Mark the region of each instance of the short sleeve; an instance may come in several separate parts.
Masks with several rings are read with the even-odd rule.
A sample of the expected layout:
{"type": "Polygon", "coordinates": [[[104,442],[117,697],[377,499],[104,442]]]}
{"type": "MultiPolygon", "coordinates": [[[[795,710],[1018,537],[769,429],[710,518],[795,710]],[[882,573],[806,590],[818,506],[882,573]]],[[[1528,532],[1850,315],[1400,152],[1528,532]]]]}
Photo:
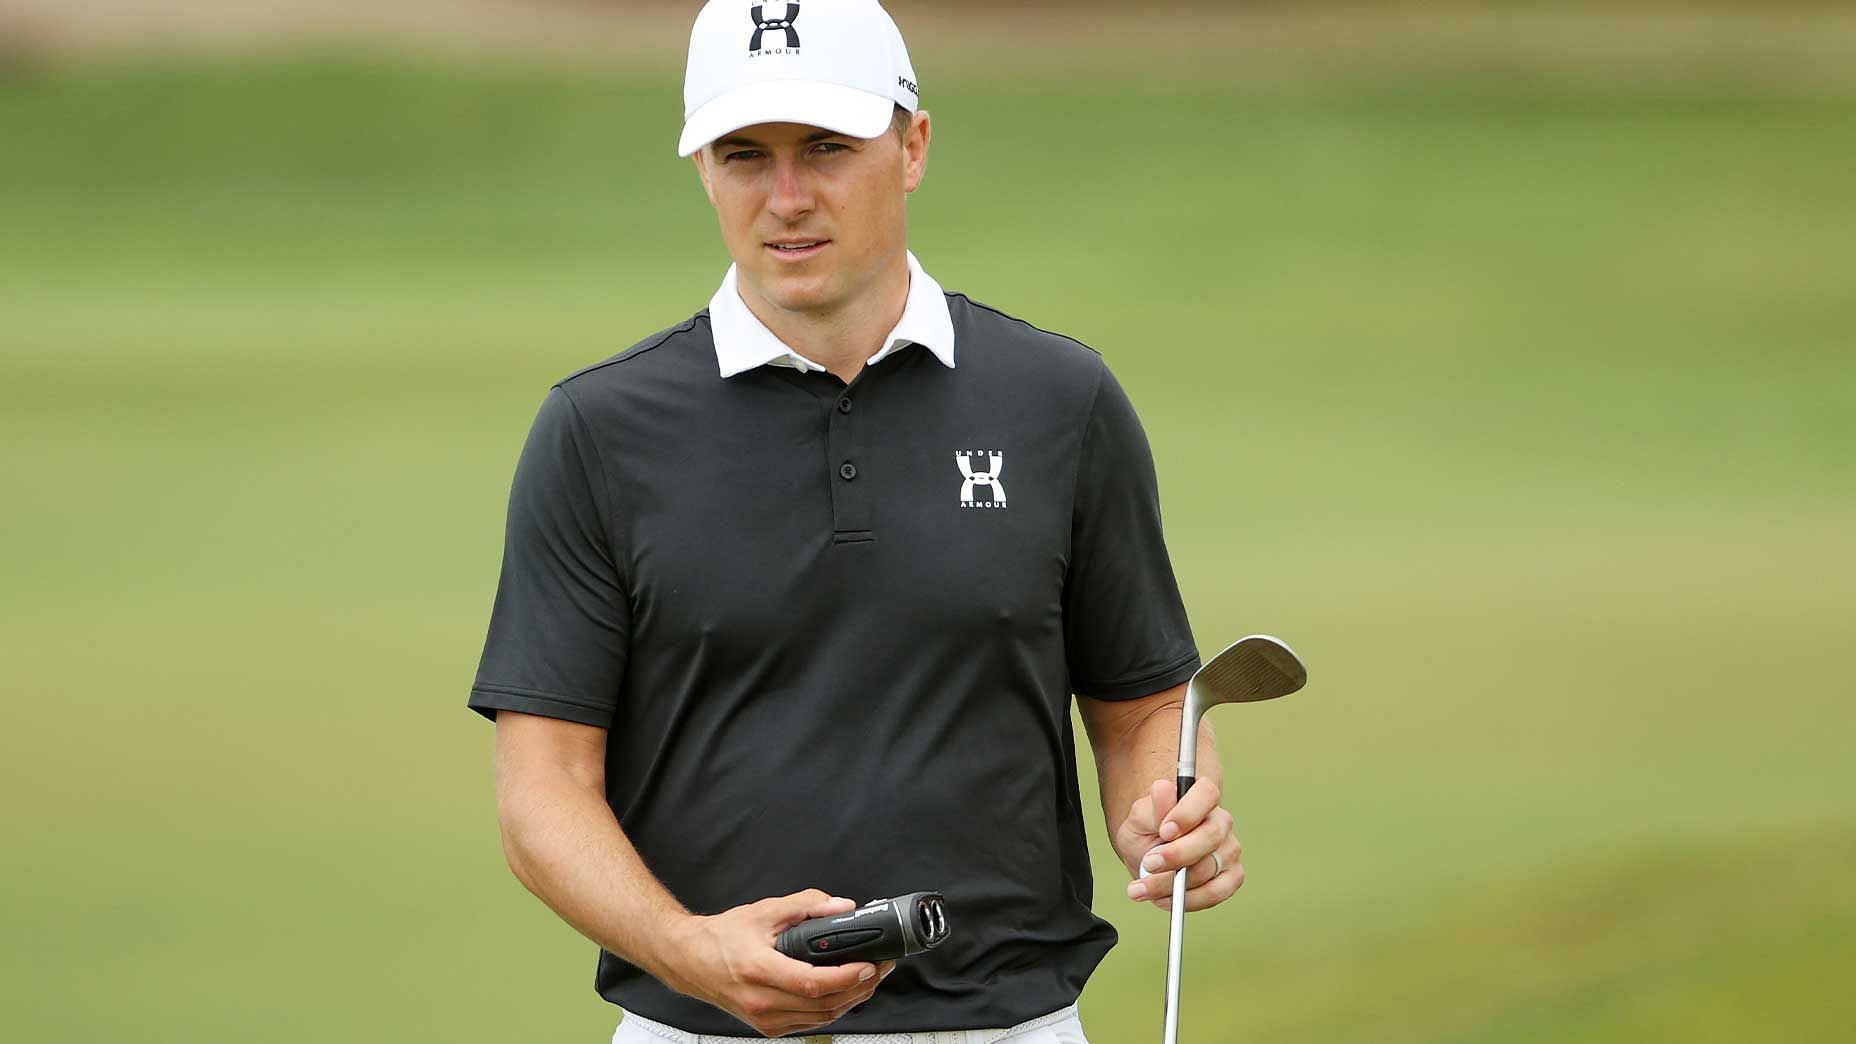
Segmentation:
{"type": "Polygon", "coordinates": [[[492,720],[498,710],[511,710],[610,728],[626,661],[630,623],[629,600],[621,568],[611,546],[605,477],[587,426],[564,388],[557,385],[545,397],[522,450],[510,492],[500,575],[482,655],[467,705],[492,720]]]}
{"type": "Polygon", "coordinates": [[[1071,553],[1064,586],[1064,618],[1066,653],[1072,692],[1095,699],[1120,700],[1149,695],[1187,681],[1201,663],[1164,541],[1155,470],[1147,438],[1132,405],[1115,377],[1104,365],[1082,445],[1073,508],[1071,553]]]}

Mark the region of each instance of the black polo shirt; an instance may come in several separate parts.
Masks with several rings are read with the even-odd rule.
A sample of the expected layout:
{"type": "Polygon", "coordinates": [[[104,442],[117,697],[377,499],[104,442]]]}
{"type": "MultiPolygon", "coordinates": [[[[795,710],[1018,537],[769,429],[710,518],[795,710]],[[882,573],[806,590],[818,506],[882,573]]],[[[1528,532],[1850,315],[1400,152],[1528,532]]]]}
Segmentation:
{"type": "MultiPolygon", "coordinates": [[[[958,365],[945,366],[918,343],[864,368],[848,386],[833,374],[767,365],[719,378],[709,310],[552,386],[523,448],[511,492],[502,573],[470,706],[490,718],[501,708],[608,728],[607,800],[651,871],[691,910],[703,914],[814,887],[861,902],[929,888],[946,893],[952,935],[941,947],[901,963],[874,996],[827,1031],[860,1033],[1006,1027],[1073,1003],[1117,934],[1091,911],[1092,882],[1069,710],[1071,693],[1108,701],[1144,696],[1184,682],[1200,663],[1164,545],[1152,455],[1132,405],[1098,354],[1087,347],[950,292],[958,365]]],[[[622,1008],[693,1032],[753,1036],[753,1029],[716,1008],[670,991],[621,958],[600,952],[595,988],[622,1008]]]]}

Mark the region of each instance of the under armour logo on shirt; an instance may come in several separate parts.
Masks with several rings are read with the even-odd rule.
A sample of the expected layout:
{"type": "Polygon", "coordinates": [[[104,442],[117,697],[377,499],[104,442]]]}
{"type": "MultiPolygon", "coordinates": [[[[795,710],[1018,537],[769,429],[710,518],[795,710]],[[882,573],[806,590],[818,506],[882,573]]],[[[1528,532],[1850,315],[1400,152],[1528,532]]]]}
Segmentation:
{"type": "Polygon", "coordinates": [[[800,11],[800,2],[793,0],[781,5],[783,12],[778,16],[770,17],[765,14],[767,5],[757,4],[752,7],[750,13],[756,27],[751,39],[749,50],[752,54],[763,51],[763,38],[768,32],[777,31],[784,33],[786,49],[800,49],[800,38],[795,27],[800,11]]]}
{"type": "Polygon", "coordinates": [[[995,450],[980,451],[956,451],[955,456],[957,465],[964,480],[960,494],[961,507],[980,508],[1004,508],[1006,504],[1006,495],[1000,479],[1003,462],[1003,452],[995,450]],[[974,458],[982,456],[986,458],[988,466],[985,470],[974,470],[974,458]],[[987,499],[976,499],[976,494],[984,488],[989,494],[987,499]]]}

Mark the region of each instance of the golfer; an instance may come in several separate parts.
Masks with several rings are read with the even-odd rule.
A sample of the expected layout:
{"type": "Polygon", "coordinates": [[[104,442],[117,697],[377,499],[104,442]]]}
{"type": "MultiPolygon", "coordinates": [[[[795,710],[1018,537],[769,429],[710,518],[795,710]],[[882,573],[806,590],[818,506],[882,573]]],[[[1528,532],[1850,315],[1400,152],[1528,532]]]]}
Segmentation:
{"type": "Polygon", "coordinates": [[[594,987],[624,1012],[616,1044],[723,1041],[800,1034],[838,1042],[1082,1044],[1076,1000],[1117,933],[1096,914],[1070,716],[1073,693],[1096,759],[1104,812],[1134,900],[1170,902],[1171,870],[1188,867],[1189,911],[1227,900],[1243,880],[1209,729],[1200,732],[1200,782],[1175,806],[1174,773],[1183,686],[1200,662],[1165,547],[1151,452],[1129,399],[1096,351],[939,286],[907,247],[906,199],[924,180],[933,129],[899,29],[875,0],[712,1],[696,17],[688,61],[680,155],[691,157],[733,262],[704,310],[549,388],[521,453],[511,490],[500,579],[469,706],[495,721],[497,804],[506,859],[522,884],[600,948],[594,987]],[[901,960],[820,968],[782,956],[772,942],[788,925],[922,889],[943,892],[951,935],[938,947],[901,960]]]}

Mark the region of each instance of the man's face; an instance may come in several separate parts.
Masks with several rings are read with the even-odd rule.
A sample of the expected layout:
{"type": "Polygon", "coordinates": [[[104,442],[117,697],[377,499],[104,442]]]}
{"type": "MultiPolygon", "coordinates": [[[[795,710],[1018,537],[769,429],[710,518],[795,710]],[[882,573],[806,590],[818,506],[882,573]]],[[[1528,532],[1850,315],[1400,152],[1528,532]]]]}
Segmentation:
{"type": "Polygon", "coordinates": [[[782,310],[816,314],[830,313],[870,291],[889,265],[899,263],[906,245],[905,195],[918,187],[924,174],[930,128],[926,112],[915,113],[904,137],[888,131],[874,139],[860,139],[802,124],[770,123],[743,128],[703,148],[694,157],[708,196],[716,210],[726,247],[737,266],[741,292],[782,310]]]}

